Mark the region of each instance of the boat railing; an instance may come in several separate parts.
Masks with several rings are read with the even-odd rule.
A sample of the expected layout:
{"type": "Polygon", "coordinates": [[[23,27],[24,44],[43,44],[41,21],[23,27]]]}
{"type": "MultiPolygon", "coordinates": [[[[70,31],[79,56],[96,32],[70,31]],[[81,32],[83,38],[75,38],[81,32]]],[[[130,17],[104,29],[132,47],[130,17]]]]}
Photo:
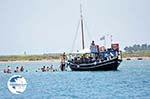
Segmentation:
{"type": "Polygon", "coordinates": [[[106,51],[95,54],[91,53],[86,54],[89,56],[87,57],[86,57],[83,55],[82,54],[76,55],[74,54],[73,56],[75,57],[70,57],[68,61],[70,63],[74,63],[78,64],[85,63],[92,63],[96,61],[97,62],[103,62],[109,60],[113,60],[111,59],[118,58],[120,60],[122,60],[122,51],[112,50],[110,51],[106,51]],[[83,56],[85,57],[82,57],[83,56]]]}

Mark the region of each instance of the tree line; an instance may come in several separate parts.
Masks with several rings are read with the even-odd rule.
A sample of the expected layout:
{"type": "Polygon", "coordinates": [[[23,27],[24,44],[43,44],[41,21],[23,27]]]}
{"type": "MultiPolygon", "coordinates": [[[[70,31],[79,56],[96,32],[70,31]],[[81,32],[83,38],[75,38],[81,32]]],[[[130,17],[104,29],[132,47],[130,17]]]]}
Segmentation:
{"type": "Polygon", "coordinates": [[[134,44],[133,46],[127,46],[124,48],[125,52],[129,52],[130,53],[135,52],[146,51],[150,51],[150,43],[149,45],[147,44],[140,44],[142,45],[138,44],[134,44]]]}

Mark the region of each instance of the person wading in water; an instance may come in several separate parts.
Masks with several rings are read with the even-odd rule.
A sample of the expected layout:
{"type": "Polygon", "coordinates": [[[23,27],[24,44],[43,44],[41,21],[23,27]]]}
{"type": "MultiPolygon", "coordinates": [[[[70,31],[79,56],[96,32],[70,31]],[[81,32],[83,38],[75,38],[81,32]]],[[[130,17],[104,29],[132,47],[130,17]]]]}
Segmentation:
{"type": "Polygon", "coordinates": [[[65,63],[66,57],[65,52],[64,52],[61,59],[61,63],[60,67],[61,71],[64,71],[65,69],[65,63]]]}

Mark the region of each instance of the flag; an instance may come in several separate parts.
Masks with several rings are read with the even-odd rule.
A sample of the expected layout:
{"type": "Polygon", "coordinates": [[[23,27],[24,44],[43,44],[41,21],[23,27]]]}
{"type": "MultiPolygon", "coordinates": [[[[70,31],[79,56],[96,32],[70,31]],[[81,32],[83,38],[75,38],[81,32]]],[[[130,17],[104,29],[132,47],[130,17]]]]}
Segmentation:
{"type": "Polygon", "coordinates": [[[100,38],[100,40],[104,40],[105,38],[105,36],[104,36],[100,38]]]}

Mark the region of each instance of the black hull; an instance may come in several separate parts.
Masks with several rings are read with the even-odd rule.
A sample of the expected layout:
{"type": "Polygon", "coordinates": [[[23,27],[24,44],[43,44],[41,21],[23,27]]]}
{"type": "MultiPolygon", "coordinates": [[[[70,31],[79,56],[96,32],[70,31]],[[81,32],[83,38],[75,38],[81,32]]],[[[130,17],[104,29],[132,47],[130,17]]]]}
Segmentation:
{"type": "Polygon", "coordinates": [[[72,71],[104,71],[117,70],[117,69],[120,64],[122,60],[121,60],[117,58],[113,58],[113,59],[106,61],[98,63],[94,62],[96,63],[82,64],[77,64],[69,63],[69,65],[72,71]]]}

